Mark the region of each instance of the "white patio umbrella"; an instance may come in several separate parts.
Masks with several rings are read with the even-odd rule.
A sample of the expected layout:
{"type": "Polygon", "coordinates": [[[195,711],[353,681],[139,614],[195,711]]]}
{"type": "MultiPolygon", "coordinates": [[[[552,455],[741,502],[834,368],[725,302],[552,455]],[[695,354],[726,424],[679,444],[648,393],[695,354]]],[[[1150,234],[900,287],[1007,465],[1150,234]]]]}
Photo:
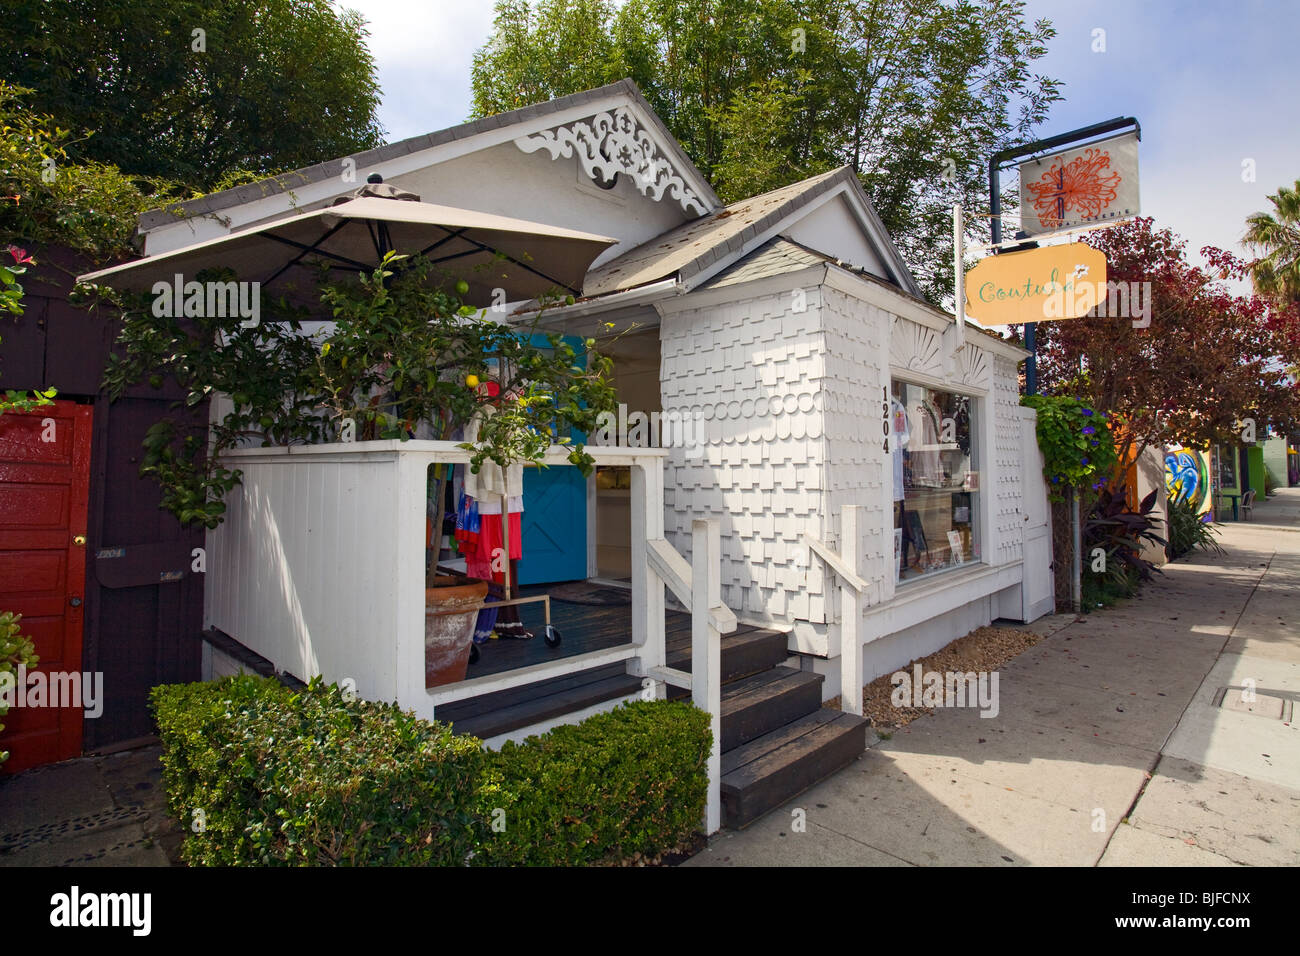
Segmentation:
{"type": "Polygon", "coordinates": [[[78,281],[131,291],[150,291],[156,282],[172,282],[179,273],[189,282],[199,270],[216,267],[232,268],[240,281],[259,281],[265,295],[294,283],[311,290],[316,262],[326,262],[332,269],[353,272],[373,270],[386,250],[428,257],[448,282],[465,281],[470,289],[462,298],[476,307],[492,304],[496,289],[503,289],[507,301],[527,300],[552,290],[579,296],[590,263],[616,239],[498,215],[422,202],[418,196],[381,182],[375,180],[331,206],[261,224],[224,236],[80,276],[78,281]]]}
{"type": "MultiPolygon", "coordinates": [[[[372,271],[387,250],[426,257],[443,273],[432,280],[465,281],[470,289],[461,299],[474,306],[492,305],[500,288],[508,301],[528,300],[551,291],[579,295],[591,262],[617,239],[497,215],[421,202],[420,197],[384,183],[375,175],[369,183],[332,206],[268,222],[224,236],[80,276],[77,281],[129,291],[148,292],[159,282],[173,283],[178,274],[187,282],[204,268],[231,268],[240,281],[259,281],[264,295],[297,284],[297,292],[288,296],[299,301],[319,302],[313,295],[316,262],[326,262],[332,270],[372,271]]],[[[504,605],[540,601],[546,604],[546,642],[555,647],[560,635],[550,623],[549,597],[515,598],[507,561],[504,605]]],[[[505,554],[510,555],[508,494],[502,496],[501,523],[505,554]]]]}

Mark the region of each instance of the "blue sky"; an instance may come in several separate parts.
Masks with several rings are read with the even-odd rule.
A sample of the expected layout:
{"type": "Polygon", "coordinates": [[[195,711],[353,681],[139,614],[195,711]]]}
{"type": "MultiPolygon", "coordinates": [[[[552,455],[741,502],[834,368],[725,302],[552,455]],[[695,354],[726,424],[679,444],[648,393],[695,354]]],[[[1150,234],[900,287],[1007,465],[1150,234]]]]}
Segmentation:
{"type": "MultiPolygon", "coordinates": [[[[1143,213],[1183,235],[1194,258],[1202,245],[1213,244],[1236,249],[1248,214],[1268,207],[1266,195],[1300,177],[1300,5],[1290,0],[1227,2],[1154,2],[1150,0],[1029,0],[1028,16],[1051,19],[1058,32],[1038,68],[1064,81],[1064,101],[1057,104],[1040,135],[1048,136],[1117,116],[1136,116],[1142,126],[1140,170],[1143,213]],[[1242,162],[1254,159],[1255,182],[1243,182],[1242,162]],[[1094,31],[1105,30],[1105,52],[1094,52],[1094,31]]],[[[472,56],[492,27],[491,0],[345,0],[345,5],[360,10],[372,24],[371,48],[377,58],[384,97],[380,116],[392,140],[429,132],[464,121],[470,106],[469,78],[472,56]]]]}

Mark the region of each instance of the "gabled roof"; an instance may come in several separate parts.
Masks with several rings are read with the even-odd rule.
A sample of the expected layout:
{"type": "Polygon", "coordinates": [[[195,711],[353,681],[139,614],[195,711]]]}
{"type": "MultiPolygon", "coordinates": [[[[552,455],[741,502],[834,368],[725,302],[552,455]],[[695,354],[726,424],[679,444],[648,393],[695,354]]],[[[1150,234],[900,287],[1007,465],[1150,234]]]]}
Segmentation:
{"type": "Polygon", "coordinates": [[[623,93],[639,108],[645,121],[654,128],[658,145],[669,154],[677,169],[688,172],[696,181],[695,188],[713,209],[722,206],[721,201],[646,100],[633,80],[626,78],[615,83],[468,122],[439,131],[406,139],[353,155],[337,158],[295,171],[144,213],[139,220],[139,231],[144,232],[180,218],[206,215],[331,178],[342,180],[345,159],[353,161],[356,169],[366,169],[388,160],[487,132],[567,110],[623,93]]]}
{"type": "Polygon", "coordinates": [[[699,289],[715,289],[744,283],[773,276],[797,272],[812,266],[834,262],[834,258],[811,249],[785,237],[778,236],[751,252],[704,283],[699,289]]]}
{"type": "Polygon", "coordinates": [[[896,285],[913,295],[920,296],[920,291],[851,168],[847,166],[738,202],[714,214],[689,222],[619,256],[588,273],[583,294],[589,297],[635,288],[672,276],[688,287],[696,287],[769,238],[796,218],[796,214],[828,192],[842,192],[858,214],[862,228],[896,285]]]}

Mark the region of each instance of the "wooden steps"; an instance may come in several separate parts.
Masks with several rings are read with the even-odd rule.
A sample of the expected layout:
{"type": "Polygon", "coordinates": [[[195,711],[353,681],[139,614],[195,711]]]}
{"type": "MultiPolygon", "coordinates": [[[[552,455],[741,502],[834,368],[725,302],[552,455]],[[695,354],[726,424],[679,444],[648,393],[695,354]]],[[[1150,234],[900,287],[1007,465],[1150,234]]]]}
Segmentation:
{"type": "Polygon", "coordinates": [[[779,728],[820,707],[823,676],[781,666],[723,685],[721,694],[722,716],[722,753],[727,752],[779,728]]]}
{"type": "MultiPolygon", "coordinates": [[[[865,750],[867,722],[862,718],[821,707],[822,675],[783,666],[788,657],[786,633],[744,625],[721,640],[722,704],[722,791],[724,826],[741,828],[848,764],[865,750]]],[[[668,666],[690,671],[690,636],[688,630],[669,635],[668,666]]],[[[670,687],[669,699],[689,699],[689,691],[670,687]]]]}
{"type": "MultiPolygon", "coordinates": [[[[740,829],[853,761],[866,749],[865,719],[820,707],[824,676],[786,666],[788,637],[784,632],[744,625],[721,639],[722,771],[723,825],[740,829]]],[[[455,731],[487,739],[639,691],[641,679],[627,674],[622,662],[440,706],[435,717],[453,724],[455,731]]],[[[690,617],[679,613],[669,616],[666,637],[667,666],[689,672],[691,668],[690,617]]],[[[690,699],[690,691],[669,686],[669,699],[690,699]]]]}
{"type": "Polygon", "coordinates": [[[721,792],[725,826],[740,829],[853,761],[865,750],[865,719],[856,716],[818,707],[815,711],[723,754],[721,792]]]}
{"type": "MultiPolygon", "coordinates": [[[[788,658],[787,635],[782,632],[743,626],[736,631],[721,638],[721,680],[724,684],[757,673],[784,662],[788,658]]],[[[669,638],[666,657],[667,666],[689,672],[691,668],[690,635],[688,631],[681,639],[669,638]]],[[[687,696],[689,692],[681,691],[679,696],[687,696]]]]}

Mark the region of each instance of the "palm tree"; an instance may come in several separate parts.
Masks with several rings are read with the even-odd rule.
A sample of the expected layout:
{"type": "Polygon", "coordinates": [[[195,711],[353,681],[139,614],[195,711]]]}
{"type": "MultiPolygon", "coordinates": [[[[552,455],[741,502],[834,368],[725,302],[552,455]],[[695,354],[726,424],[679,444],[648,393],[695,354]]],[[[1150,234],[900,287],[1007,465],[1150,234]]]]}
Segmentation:
{"type": "Polygon", "coordinates": [[[1268,197],[1274,207],[1274,214],[1259,212],[1248,217],[1244,243],[1260,256],[1250,267],[1251,276],[1257,293],[1283,304],[1300,304],[1300,180],[1296,180],[1295,188],[1280,187],[1276,195],[1268,197]]]}

